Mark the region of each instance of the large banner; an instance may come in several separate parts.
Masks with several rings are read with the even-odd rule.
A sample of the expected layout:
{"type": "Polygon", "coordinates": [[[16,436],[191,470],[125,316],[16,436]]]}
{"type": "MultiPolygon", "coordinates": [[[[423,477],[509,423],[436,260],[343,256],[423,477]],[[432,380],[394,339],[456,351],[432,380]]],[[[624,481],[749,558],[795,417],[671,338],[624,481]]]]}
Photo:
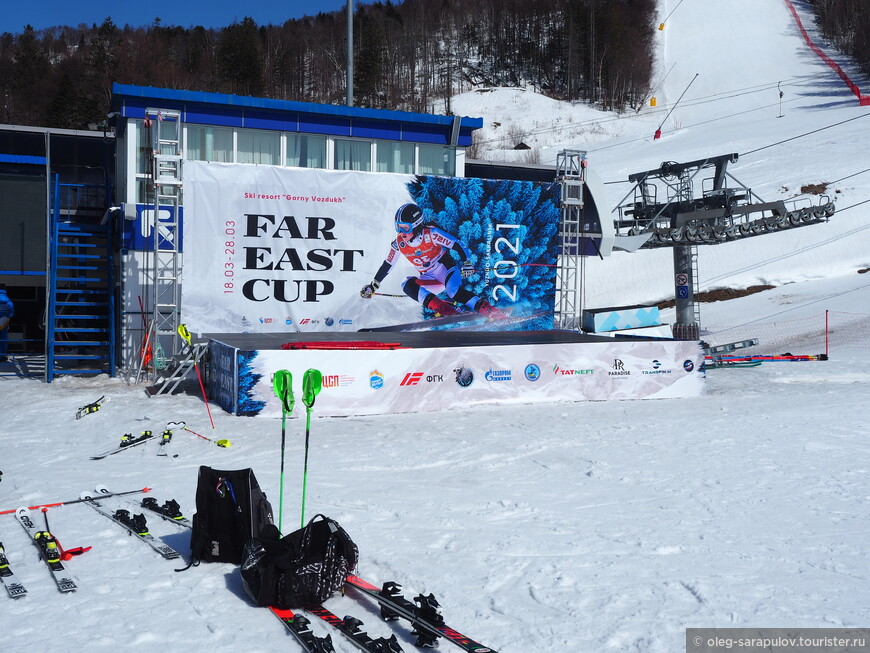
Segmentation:
{"type": "MultiPolygon", "coordinates": [[[[479,347],[400,349],[387,351],[355,350],[236,351],[236,379],[212,373],[210,393],[225,410],[241,415],[281,417],[281,406],[271,386],[271,375],[279,369],[289,369],[299,389],[305,370],[315,368],[323,373],[323,389],[316,401],[317,416],[347,416],[448,410],[478,404],[545,403],[559,401],[590,401],[690,397],[704,393],[703,353],[696,341],[614,339],[609,342],[571,343],[548,343],[479,347]],[[235,389],[237,393],[234,398],[228,393],[235,389]]],[[[218,347],[233,349],[215,341],[218,347]]]]}
{"type": "Polygon", "coordinates": [[[457,310],[473,312],[482,299],[515,318],[510,324],[516,329],[550,329],[555,298],[559,189],[555,183],[545,183],[323,170],[185,161],[184,215],[183,320],[193,332],[206,333],[354,330],[428,320],[436,314],[422,304],[429,288],[445,301],[456,300],[457,310]],[[397,240],[396,212],[409,202],[422,209],[420,246],[397,240]],[[421,271],[429,262],[433,255],[446,266],[448,283],[440,286],[421,271]],[[386,269],[387,273],[368,298],[361,297],[361,290],[386,269]],[[460,278],[461,249],[467,261],[460,278]]]}

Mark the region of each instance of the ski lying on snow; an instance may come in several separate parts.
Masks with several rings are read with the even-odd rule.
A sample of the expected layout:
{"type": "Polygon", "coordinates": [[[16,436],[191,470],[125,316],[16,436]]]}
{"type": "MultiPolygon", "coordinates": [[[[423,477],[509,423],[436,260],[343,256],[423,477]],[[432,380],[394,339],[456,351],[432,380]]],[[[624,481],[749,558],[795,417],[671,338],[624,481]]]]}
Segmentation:
{"type": "Polygon", "coordinates": [[[108,402],[109,398],[104,395],[95,401],[79,408],[75,415],[75,419],[78,420],[91,413],[99,411],[102,405],[103,404],[108,402]]]}
{"type": "Polygon", "coordinates": [[[153,438],[153,434],[150,430],[146,430],[139,436],[134,438],[128,433],[121,437],[121,445],[97,455],[89,457],[92,460],[102,459],[106,457],[137,446],[153,438]]]}
{"type": "Polygon", "coordinates": [[[388,638],[372,639],[362,628],[362,621],[350,616],[346,616],[342,619],[321,605],[315,606],[305,606],[304,610],[328,623],[337,629],[359,649],[371,653],[403,653],[395,634],[388,638]]]}
{"type": "Polygon", "coordinates": [[[40,531],[35,525],[28,508],[23,507],[16,510],[16,518],[31,538],[35,545],[39,549],[41,558],[45,561],[58,587],[60,592],[69,592],[77,589],[77,585],[68,575],[60,560],[60,550],[54,537],[48,531],[40,531]]]}
{"type": "MultiPolygon", "coordinates": [[[[395,634],[388,638],[373,639],[361,628],[362,622],[354,617],[346,616],[342,619],[321,605],[304,607],[305,611],[331,625],[359,649],[368,653],[403,653],[395,634]]],[[[297,614],[290,610],[270,606],[269,608],[278,619],[282,621],[308,653],[334,653],[331,636],[316,637],[310,629],[310,621],[304,616],[297,614]]]]}
{"type": "Polygon", "coordinates": [[[496,651],[477,642],[446,625],[438,610],[440,607],[432,594],[425,596],[421,595],[415,598],[416,605],[400,594],[401,586],[393,582],[386,582],[381,589],[357,576],[349,574],[346,583],[380,603],[382,617],[386,620],[394,620],[401,617],[409,621],[413,627],[413,634],[417,635],[417,646],[434,646],[436,639],[442,636],[460,648],[471,653],[496,653],[496,651]]]}
{"type": "MultiPolygon", "coordinates": [[[[192,530],[192,522],[181,513],[179,504],[173,500],[167,500],[162,506],[158,504],[157,498],[152,497],[144,497],[139,504],[131,498],[126,500],[131,504],[150,511],[166,520],[192,530]]],[[[113,496],[117,494],[112,492],[104,485],[100,485],[95,488],[97,495],[106,496],[113,496]]]]}
{"type": "Polygon", "coordinates": [[[334,653],[334,648],[330,636],[318,637],[314,635],[310,628],[310,621],[305,617],[301,615],[297,615],[289,609],[281,609],[270,606],[269,609],[286,627],[297,640],[307,653],[334,653]]]}
{"type": "Polygon", "coordinates": [[[4,584],[8,593],[11,598],[18,598],[25,595],[27,592],[26,588],[17,580],[9,565],[8,559],[5,554],[5,549],[2,542],[0,542],[0,579],[4,584]]]}
{"type": "Polygon", "coordinates": [[[166,559],[175,559],[181,557],[179,552],[166,545],[159,542],[146,529],[138,528],[128,519],[123,518],[129,515],[128,511],[117,511],[114,513],[105,510],[103,506],[94,499],[94,494],[90,492],[84,492],[81,496],[82,500],[89,505],[95,510],[106,517],[122,526],[134,535],[147,544],[166,559]]]}
{"type": "Polygon", "coordinates": [[[187,424],[183,421],[178,422],[168,422],[160,437],[160,441],[157,456],[161,456],[168,457],[168,446],[172,439],[174,430],[183,429],[187,424]]]}

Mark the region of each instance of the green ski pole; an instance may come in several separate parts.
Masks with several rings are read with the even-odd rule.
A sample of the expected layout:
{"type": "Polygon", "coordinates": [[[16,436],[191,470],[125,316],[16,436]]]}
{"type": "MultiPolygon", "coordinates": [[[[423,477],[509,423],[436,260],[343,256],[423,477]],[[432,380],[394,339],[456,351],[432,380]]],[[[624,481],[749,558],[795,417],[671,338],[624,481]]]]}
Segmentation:
{"type": "Polygon", "coordinates": [[[304,373],[303,380],[303,402],[306,407],[306,423],[305,446],[302,499],[301,518],[301,527],[305,527],[305,507],[307,483],[307,475],[309,444],[310,424],[312,408],[315,402],[315,398],[322,388],[322,373],[315,369],[309,369],[304,373]]]}
{"type": "Polygon", "coordinates": [[[286,418],[288,414],[292,413],[294,407],[295,401],[292,388],[292,376],[290,372],[286,370],[280,370],[274,373],[272,380],[274,392],[281,402],[282,410],[281,451],[280,479],[278,525],[279,530],[281,532],[283,511],[284,469],[286,430],[286,418]]]}

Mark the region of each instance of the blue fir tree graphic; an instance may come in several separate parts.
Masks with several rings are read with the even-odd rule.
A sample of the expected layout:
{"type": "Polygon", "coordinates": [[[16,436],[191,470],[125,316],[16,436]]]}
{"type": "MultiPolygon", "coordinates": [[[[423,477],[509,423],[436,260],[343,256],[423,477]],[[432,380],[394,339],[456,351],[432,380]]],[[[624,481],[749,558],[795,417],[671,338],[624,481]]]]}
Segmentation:
{"type": "MultiPolygon", "coordinates": [[[[418,176],[408,184],[409,194],[423,210],[426,221],[461,239],[471,251],[470,259],[476,271],[465,283],[466,287],[500,307],[513,307],[521,313],[550,311],[554,309],[559,216],[559,186],[554,183],[529,182],[429,176],[418,176]]],[[[522,328],[549,328],[552,322],[545,319],[522,328]]]]}
{"type": "Polygon", "coordinates": [[[238,415],[243,416],[253,416],[258,414],[262,410],[265,405],[265,401],[256,400],[252,398],[252,390],[255,384],[262,378],[262,374],[254,373],[252,369],[252,363],[259,353],[255,350],[253,351],[242,351],[238,352],[238,375],[239,379],[238,398],[238,415]]]}

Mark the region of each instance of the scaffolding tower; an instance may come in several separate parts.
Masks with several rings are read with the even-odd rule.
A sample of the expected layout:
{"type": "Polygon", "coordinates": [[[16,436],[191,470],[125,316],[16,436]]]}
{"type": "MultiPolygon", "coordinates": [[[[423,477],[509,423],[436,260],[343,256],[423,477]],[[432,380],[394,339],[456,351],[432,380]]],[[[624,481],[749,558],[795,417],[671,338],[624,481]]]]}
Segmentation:
{"type": "Polygon", "coordinates": [[[578,150],[563,150],[557,154],[557,175],[556,180],[560,185],[560,213],[559,236],[560,254],[557,279],[558,304],[555,311],[554,328],[570,330],[580,330],[582,313],[582,254],[584,249],[583,238],[590,237],[583,219],[586,152],[578,150]]]}
{"type": "Polygon", "coordinates": [[[151,218],[151,232],[153,252],[152,266],[146,269],[146,283],[150,297],[150,313],[149,338],[153,348],[152,378],[156,380],[159,369],[166,367],[166,360],[180,353],[184,344],[178,330],[181,323],[180,303],[181,285],[180,217],[183,184],[181,142],[182,129],[181,113],[177,110],[146,108],[144,126],[150,154],[149,200],[153,207],[151,218]]]}

